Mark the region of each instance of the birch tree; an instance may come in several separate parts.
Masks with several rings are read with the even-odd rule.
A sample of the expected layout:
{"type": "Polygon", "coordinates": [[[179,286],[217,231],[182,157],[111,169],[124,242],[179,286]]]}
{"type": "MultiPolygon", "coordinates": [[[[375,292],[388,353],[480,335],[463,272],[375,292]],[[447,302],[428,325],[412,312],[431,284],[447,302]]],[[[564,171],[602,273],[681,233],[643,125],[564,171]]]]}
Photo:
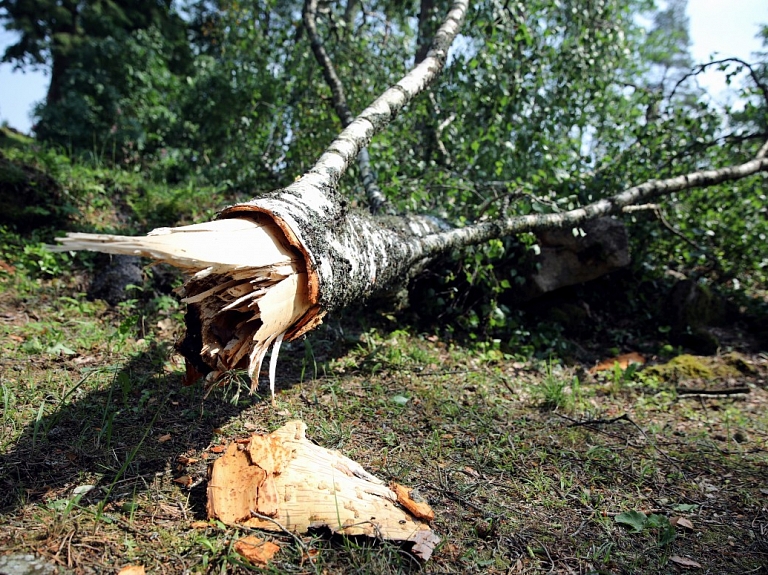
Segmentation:
{"type": "MultiPolygon", "coordinates": [[[[599,199],[572,202],[571,208],[544,213],[509,214],[500,209],[460,225],[428,213],[398,213],[379,190],[366,148],[399,114],[408,114],[408,104],[427,90],[445,68],[451,46],[467,16],[468,1],[456,0],[443,19],[424,57],[410,71],[355,116],[345,100],[345,90],[317,31],[318,0],[306,0],[302,16],[314,55],[331,90],[334,107],[344,128],[308,171],[290,185],[225,208],[215,221],[185,227],[157,229],[142,237],[82,234],[74,233],[60,239],[62,251],[82,249],[125,254],[139,254],[180,267],[188,274],[181,295],[187,304],[186,335],[177,347],[187,360],[189,378],[203,376],[213,382],[228,370],[246,368],[256,386],[268,348],[273,347],[268,373],[273,394],[278,352],[282,341],[296,339],[316,327],[326,315],[344,307],[359,305],[378,293],[407,282],[443,254],[503,237],[549,228],[575,226],[587,220],[608,215],[620,216],[623,211],[671,195],[736,181],[768,170],[768,143],[761,146],[750,160],[680,172],[667,178],[635,182],[623,189],[609,190],[599,199]],[[340,181],[353,165],[361,180],[369,209],[356,208],[340,188],[340,181]]],[[[451,162],[441,135],[449,115],[432,128],[437,155],[451,162]]],[[[494,199],[514,199],[514,192],[502,183],[494,199]]],[[[632,144],[621,153],[633,154],[632,144]]]]}

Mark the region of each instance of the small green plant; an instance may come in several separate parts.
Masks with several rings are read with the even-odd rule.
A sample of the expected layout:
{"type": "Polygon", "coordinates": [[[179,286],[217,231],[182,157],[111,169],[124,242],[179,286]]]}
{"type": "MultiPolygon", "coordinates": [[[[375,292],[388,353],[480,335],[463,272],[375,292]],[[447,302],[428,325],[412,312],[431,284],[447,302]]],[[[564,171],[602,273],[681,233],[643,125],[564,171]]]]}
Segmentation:
{"type": "Polygon", "coordinates": [[[659,547],[667,545],[673,541],[676,536],[674,527],[666,516],[655,514],[647,515],[640,511],[630,511],[619,514],[615,518],[616,523],[627,527],[631,533],[641,533],[645,531],[655,531],[657,544],[659,547]]]}
{"type": "Polygon", "coordinates": [[[66,272],[70,266],[71,258],[67,252],[58,253],[50,251],[45,244],[38,243],[25,245],[19,259],[18,264],[26,269],[32,276],[43,276],[54,277],[59,276],[66,272]]]}
{"type": "Polygon", "coordinates": [[[570,380],[562,374],[558,374],[556,368],[551,360],[546,366],[543,381],[534,389],[533,394],[537,400],[540,408],[547,411],[562,410],[568,412],[572,411],[581,398],[581,389],[579,380],[577,376],[573,376],[570,380]]]}

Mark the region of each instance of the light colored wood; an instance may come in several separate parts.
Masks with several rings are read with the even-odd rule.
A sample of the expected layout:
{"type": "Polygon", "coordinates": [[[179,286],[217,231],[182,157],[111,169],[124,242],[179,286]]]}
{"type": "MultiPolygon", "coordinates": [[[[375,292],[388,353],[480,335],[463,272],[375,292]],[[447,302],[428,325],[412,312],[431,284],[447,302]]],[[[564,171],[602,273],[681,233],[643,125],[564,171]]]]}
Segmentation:
{"type": "MultiPolygon", "coordinates": [[[[398,504],[398,495],[383,482],[363,469],[359,464],[338,452],[315,445],[306,438],[306,425],[300,421],[292,421],[269,435],[254,434],[247,444],[233,443],[211,467],[208,488],[208,515],[231,525],[240,525],[275,531],[284,528],[295,533],[303,533],[312,528],[325,527],[336,533],[348,535],[363,535],[394,540],[420,542],[437,541],[426,522],[415,517],[398,504]]],[[[425,503],[420,503],[422,516],[435,516],[425,503]]]]}
{"type": "MultiPolygon", "coordinates": [[[[247,369],[252,381],[252,388],[256,387],[264,358],[272,345],[275,359],[282,339],[315,304],[309,300],[307,273],[304,258],[289,246],[281,229],[265,216],[252,213],[252,218],[232,218],[173,228],[160,228],[140,237],[99,234],[71,233],[57,240],[61,243],[53,250],[90,250],[116,254],[141,255],[182,268],[189,276],[181,291],[185,303],[198,306],[201,323],[201,358],[213,370],[207,381],[212,382],[225,372],[239,368],[247,369]]],[[[275,370],[271,368],[269,381],[274,402],[275,370]]]]}

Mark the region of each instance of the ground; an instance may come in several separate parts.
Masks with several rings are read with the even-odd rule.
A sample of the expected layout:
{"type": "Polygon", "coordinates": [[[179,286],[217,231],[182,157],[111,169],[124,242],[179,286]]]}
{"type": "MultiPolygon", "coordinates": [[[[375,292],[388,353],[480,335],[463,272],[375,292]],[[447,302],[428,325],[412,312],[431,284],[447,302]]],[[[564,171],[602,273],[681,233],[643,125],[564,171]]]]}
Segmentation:
{"type": "Polygon", "coordinates": [[[144,565],[149,573],[237,573],[261,569],[276,573],[526,573],[765,573],[768,562],[768,354],[751,349],[740,357],[741,370],[716,379],[664,380],[631,366],[591,375],[586,364],[525,358],[397,324],[373,312],[358,318],[333,319],[306,340],[288,344],[281,354],[276,408],[266,394],[250,396],[241,374],[232,374],[230,384],[206,395],[200,386],[182,387],[183,366],[171,347],[183,326],[180,308],[170,296],[113,306],[85,299],[82,276],[32,278],[20,270],[4,271],[0,296],[2,415],[0,419],[0,554],[33,554],[69,573],[114,573],[121,565],[144,565]],[[205,512],[206,468],[228,442],[255,432],[268,432],[297,417],[307,423],[309,437],[320,445],[342,451],[381,478],[416,487],[438,514],[432,526],[442,540],[431,560],[420,567],[407,550],[393,543],[334,538],[320,532],[295,539],[283,534],[261,533],[282,547],[267,568],[252,567],[234,551],[234,542],[248,533],[207,519],[205,512]],[[716,396],[684,394],[685,386],[704,390],[746,388],[746,392],[716,396]]]}
{"type": "MultiPolygon", "coordinates": [[[[506,326],[484,334],[474,313],[437,314],[432,321],[416,312],[383,313],[381,307],[335,315],[305,340],[284,344],[279,363],[277,405],[273,408],[267,392],[251,396],[241,373],[229,374],[229,384],[206,393],[199,385],[183,387],[184,366],[172,348],[183,327],[183,310],[171,294],[174,275],[157,268],[145,268],[146,282],[129,292],[133,299],[113,306],[86,298],[87,287],[107,260],[47,252],[54,229],[25,229],[0,221],[0,574],[13,562],[55,567],[62,573],[113,573],[128,565],[145,566],[147,573],[393,573],[422,571],[428,573],[768,573],[768,356],[764,317],[747,301],[738,301],[735,323],[711,330],[721,344],[718,353],[702,360],[671,343],[659,294],[669,288],[653,277],[645,289],[629,271],[535,303],[524,313],[512,310],[506,326]],[[297,417],[306,422],[310,439],[356,460],[380,478],[415,487],[437,513],[432,527],[443,541],[423,566],[398,544],[309,533],[298,538],[278,533],[257,533],[281,546],[268,567],[251,566],[235,552],[235,543],[250,532],[207,520],[205,508],[207,467],[232,440],[270,431],[297,417]],[[611,357],[638,351],[649,360],[647,367],[615,367],[611,357]],[[606,372],[589,373],[598,359],[608,359],[606,372]]],[[[130,232],[209,219],[221,205],[238,199],[221,190],[191,184],[176,188],[148,181],[142,173],[77,162],[0,128],[0,155],[12,160],[9,175],[0,169],[0,186],[11,184],[14,197],[31,187],[57,201],[67,229],[130,232]]],[[[414,305],[419,312],[436,305],[425,301],[414,305]]]]}

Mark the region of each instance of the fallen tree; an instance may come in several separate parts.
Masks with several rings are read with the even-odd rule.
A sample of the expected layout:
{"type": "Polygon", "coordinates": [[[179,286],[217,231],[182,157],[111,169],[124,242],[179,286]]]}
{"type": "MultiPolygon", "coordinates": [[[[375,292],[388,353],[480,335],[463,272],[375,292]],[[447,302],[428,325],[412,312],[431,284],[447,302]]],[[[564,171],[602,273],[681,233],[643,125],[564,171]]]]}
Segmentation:
{"type": "Polygon", "coordinates": [[[307,173],[289,186],[224,209],[216,221],[191,226],[158,229],[143,237],[73,234],[60,239],[60,250],[90,250],[123,254],[139,254],[180,267],[189,274],[181,294],[188,306],[186,336],[178,347],[187,360],[190,377],[205,375],[213,382],[226,370],[246,368],[256,386],[267,349],[274,346],[268,375],[274,395],[275,363],[282,340],[298,338],[318,325],[327,313],[364,301],[376,293],[407,281],[442,253],[508,235],[551,228],[573,226],[590,219],[613,214],[669,194],[736,180],[768,170],[768,142],[762,147],[754,159],[740,164],[688,173],[666,179],[648,181],[568,211],[491,219],[456,228],[430,215],[378,215],[384,202],[371,179],[365,147],[409,102],[428,87],[445,65],[448,51],[464,19],[468,2],[457,0],[437,32],[425,58],[351,121],[340,84],[312,26],[317,3],[307,0],[304,16],[315,54],[333,91],[336,109],[346,126],[307,173]],[[371,211],[353,210],[337,185],[354,161],[359,161],[371,211]]]}

